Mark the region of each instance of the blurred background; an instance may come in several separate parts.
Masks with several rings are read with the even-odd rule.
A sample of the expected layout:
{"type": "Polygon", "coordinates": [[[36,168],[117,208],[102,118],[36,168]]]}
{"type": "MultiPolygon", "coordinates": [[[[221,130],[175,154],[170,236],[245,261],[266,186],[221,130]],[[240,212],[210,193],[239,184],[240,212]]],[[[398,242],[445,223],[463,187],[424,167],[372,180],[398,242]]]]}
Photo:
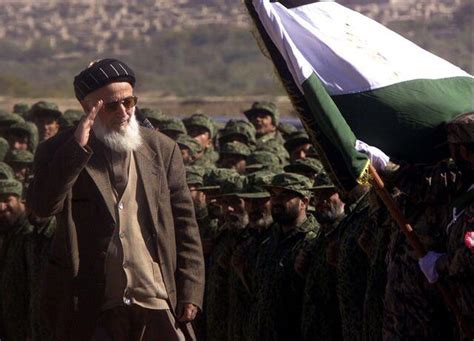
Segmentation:
{"type": "MultiPolygon", "coordinates": [[[[164,112],[183,116],[200,109],[212,115],[229,116],[246,107],[256,99],[266,99],[276,101],[283,115],[292,115],[291,106],[278,82],[270,63],[262,54],[251,32],[251,24],[246,14],[244,5],[238,0],[80,0],[0,0],[0,107],[8,109],[18,101],[32,103],[40,99],[52,99],[61,109],[79,107],[73,97],[72,78],[92,60],[105,57],[121,58],[134,69],[138,77],[138,93],[141,105],[161,108],[164,112]]],[[[428,50],[472,73],[474,69],[473,44],[473,18],[474,0],[341,0],[339,2],[380,22],[428,50]]]]}

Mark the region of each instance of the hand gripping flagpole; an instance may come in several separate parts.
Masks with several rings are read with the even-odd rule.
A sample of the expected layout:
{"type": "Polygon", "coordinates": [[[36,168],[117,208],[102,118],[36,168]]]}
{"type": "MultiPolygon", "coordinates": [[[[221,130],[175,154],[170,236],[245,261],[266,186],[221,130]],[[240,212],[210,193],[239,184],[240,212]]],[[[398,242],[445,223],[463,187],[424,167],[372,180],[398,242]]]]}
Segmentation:
{"type": "MultiPolygon", "coordinates": [[[[369,168],[370,178],[370,182],[389,211],[393,219],[395,220],[406,237],[409,243],[415,251],[418,258],[421,258],[425,256],[427,252],[424,246],[420,241],[410,224],[401,211],[398,205],[387,190],[383,181],[374,166],[370,165],[369,168]]],[[[470,337],[474,337],[474,333],[473,326],[469,325],[465,320],[456,302],[451,294],[442,283],[438,280],[434,285],[440,293],[445,303],[455,316],[458,323],[463,332],[470,337]]]]}

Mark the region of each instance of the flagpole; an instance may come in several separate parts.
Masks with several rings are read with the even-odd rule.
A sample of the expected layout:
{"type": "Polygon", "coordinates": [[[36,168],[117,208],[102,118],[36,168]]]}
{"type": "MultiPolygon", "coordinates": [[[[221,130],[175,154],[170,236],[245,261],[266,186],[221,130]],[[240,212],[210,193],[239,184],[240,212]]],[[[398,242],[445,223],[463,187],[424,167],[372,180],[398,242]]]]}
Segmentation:
{"type": "MultiPolygon", "coordinates": [[[[395,220],[406,237],[409,243],[415,251],[418,258],[421,258],[425,256],[427,252],[425,248],[413,230],[412,226],[405,217],[398,205],[387,190],[383,181],[374,167],[370,164],[369,171],[371,176],[370,181],[379,196],[389,211],[393,219],[395,220]]],[[[451,294],[442,283],[438,280],[434,285],[440,293],[446,305],[450,308],[463,332],[470,337],[474,337],[474,332],[473,327],[466,322],[456,302],[451,294]]]]}

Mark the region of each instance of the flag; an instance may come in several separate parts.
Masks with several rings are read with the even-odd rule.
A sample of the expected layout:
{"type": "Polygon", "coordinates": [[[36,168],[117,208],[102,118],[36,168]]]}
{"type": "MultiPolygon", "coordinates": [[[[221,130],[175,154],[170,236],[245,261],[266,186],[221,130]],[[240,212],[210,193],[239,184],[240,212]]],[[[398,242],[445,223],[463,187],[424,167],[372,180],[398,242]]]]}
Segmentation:
{"type": "Polygon", "coordinates": [[[394,160],[404,160],[410,162],[432,162],[445,158],[448,152],[443,124],[458,115],[474,110],[474,78],[459,68],[425,50],[373,20],[334,2],[250,0],[244,0],[262,40],[292,101],[303,123],[322,153],[322,160],[329,169],[339,186],[347,190],[367,177],[367,157],[354,149],[357,138],[382,150],[394,160]]]}

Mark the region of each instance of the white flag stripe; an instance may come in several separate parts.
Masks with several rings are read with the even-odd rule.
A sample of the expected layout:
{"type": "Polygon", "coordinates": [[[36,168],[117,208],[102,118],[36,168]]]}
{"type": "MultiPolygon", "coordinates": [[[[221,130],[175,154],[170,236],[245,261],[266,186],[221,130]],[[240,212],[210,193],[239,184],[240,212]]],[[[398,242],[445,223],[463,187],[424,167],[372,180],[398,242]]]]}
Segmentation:
{"type": "Polygon", "coordinates": [[[337,95],[361,92],[375,89],[406,81],[418,79],[440,79],[454,77],[469,77],[470,75],[454,65],[425,50],[373,20],[334,2],[319,2],[290,9],[277,2],[271,4],[269,0],[253,0],[254,6],[265,29],[284,58],[298,85],[308,78],[313,72],[317,74],[330,95],[337,95]]]}

